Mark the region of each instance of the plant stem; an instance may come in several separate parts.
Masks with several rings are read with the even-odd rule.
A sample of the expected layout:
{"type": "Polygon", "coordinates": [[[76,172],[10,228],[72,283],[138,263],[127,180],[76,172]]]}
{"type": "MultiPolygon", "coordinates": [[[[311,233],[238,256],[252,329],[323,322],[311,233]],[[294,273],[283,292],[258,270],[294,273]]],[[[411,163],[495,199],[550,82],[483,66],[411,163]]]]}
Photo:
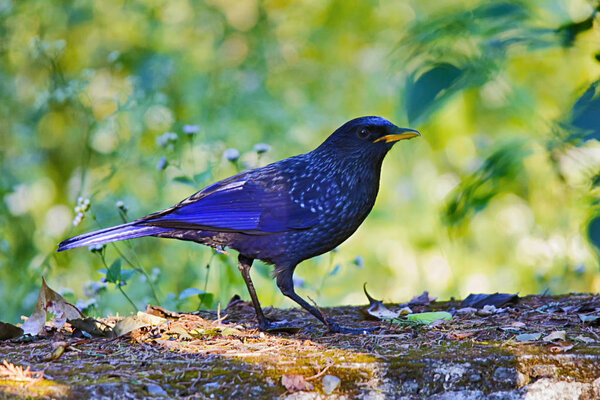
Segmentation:
{"type": "Polygon", "coordinates": [[[120,282],[116,284],[116,286],[121,292],[126,299],[127,299],[134,309],[134,312],[137,312],[138,310],[137,306],[135,304],[129,297],[125,292],[120,285],[120,282]]]}

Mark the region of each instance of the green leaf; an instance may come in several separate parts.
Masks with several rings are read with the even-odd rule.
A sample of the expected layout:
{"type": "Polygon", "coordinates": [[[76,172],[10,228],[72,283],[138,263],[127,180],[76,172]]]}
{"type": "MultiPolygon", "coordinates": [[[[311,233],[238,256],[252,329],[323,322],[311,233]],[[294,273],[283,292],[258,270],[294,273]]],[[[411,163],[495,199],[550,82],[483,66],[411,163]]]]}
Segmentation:
{"type": "Polygon", "coordinates": [[[209,170],[196,174],[193,177],[194,182],[197,183],[201,183],[205,182],[211,178],[212,177],[212,173],[210,169],[209,170]]]}
{"type": "Polygon", "coordinates": [[[173,177],[173,181],[184,184],[194,187],[196,187],[196,182],[191,178],[187,176],[179,176],[174,178],[173,177]]]}
{"type": "Polygon", "coordinates": [[[435,321],[440,320],[452,320],[452,315],[447,312],[426,312],[422,313],[410,314],[406,316],[407,320],[424,324],[429,324],[435,321]]]}
{"type": "Polygon", "coordinates": [[[413,123],[439,105],[444,95],[457,90],[453,86],[463,74],[464,70],[448,63],[440,63],[435,65],[415,79],[415,75],[409,76],[406,86],[406,95],[407,99],[405,103],[407,115],[410,122],[413,123]]]}
{"type": "Polygon", "coordinates": [[[120,258],[118,258],[111,264],[107,271],[106,276],[106,282],[110,283],[114,283],[117,284],[121,279],[121,263],[122,263],[120,258]]]}
{"type": "Polygon", "coordinates": [[[132,269],[123,269],[125,270],[121,270],[120,277],[120,281],[124,282],[125,284],[136,272],[136,271],[132,269]]]}
{"type": "Polygon", "coordinates": [[[211,308],[214,301],[214,294],[212,293],[202,292],[204,293],[199,294],[200,301],[199,308],[202,307],[209,309],[211,308]]]}

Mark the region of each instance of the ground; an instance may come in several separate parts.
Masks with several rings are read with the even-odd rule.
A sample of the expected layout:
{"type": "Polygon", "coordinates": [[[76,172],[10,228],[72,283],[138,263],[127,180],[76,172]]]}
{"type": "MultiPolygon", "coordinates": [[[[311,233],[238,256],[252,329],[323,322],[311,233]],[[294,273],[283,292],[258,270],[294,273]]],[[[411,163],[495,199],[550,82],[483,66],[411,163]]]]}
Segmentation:
{"type": "MultiPolygon", "coordinates": [[[[60,331],[48,326],[43,335],[0,341],[0,362],[6,361],[0,369],[0,399],[19,398],[121,399],[160,398],[271,398],[284,397],[292,399],[333,398],[478,399],[600,399],[600,320],[600,295],[574,294],[559,297],[529,296],[501,308],[465,309],[458,301],[424,303],[410,306],[413,313],[429,311],[450,311],[453,320],[424,325],[399,318],[394,321],[365,320],[360,307],[342,307],[322,310],[341,324],[350,326],[379,327],[378,331],[365,335],[328,334],[317,321],[302,310],[265,309],[271,319],[285,319],[302,328],[296,333],[262,333],[257,330],[252,308],[241,300],[219,313],[202,311],[191,314],[171,314],[155,307],[146,311],[159,317],[147,326],[117,337],[87,337],[68,323],[60,331]]],[[[115,325],[116,317],[101,320],[109,326],[115,325]]],[[[392,312],[405,305],[385,305],[392,312]]]]}

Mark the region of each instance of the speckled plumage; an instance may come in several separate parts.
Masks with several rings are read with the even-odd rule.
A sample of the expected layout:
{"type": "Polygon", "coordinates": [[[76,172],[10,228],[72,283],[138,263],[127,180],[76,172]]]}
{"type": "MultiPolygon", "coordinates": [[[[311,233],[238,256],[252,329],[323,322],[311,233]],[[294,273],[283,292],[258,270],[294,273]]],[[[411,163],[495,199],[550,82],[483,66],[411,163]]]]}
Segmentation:
{"type": "Polygon", "coordinates": [[[272,324],[264,318],[249,277],[249,270],[253,260],[258,259],[274,265],[278,285],[284,294],[297,302],[326,324],[333,331],[349,331],[322,317],[318,311],[298,296],[293,289],[292,275],[296,265],[302,261],[331,250],[347,239],[360,225],[372,209],[378,192],[381,166],[384,157],[396,141],[418,135],[416,131],[397,127],[381,117],[362,117],[350,121],[339,128],[315,150],[279,161],[269,165],[247,171],[218,182],[203,189],[171,208],[148,216],[131,223],[79,236],[62,242],[58,251],[80,246],[97,244],[143,236],[152,236],[193,241],[216,248],[228,247],[239,251],[240,269],[250,291],[261,329],[268,329],[272,324]]]}

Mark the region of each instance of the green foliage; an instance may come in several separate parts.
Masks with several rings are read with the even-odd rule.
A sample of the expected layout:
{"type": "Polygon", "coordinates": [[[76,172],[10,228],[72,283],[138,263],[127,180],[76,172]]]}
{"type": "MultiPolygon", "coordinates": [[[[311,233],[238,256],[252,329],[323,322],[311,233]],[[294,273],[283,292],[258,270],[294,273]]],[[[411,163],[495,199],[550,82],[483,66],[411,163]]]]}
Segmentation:
{"type": "MultiPolygon", "coordinates": [[[[359,286],[367,280],[378,296],[400,301],[426,289],[440,297],[465,296],[470,292],[598,291],[597,256],[589,242],[598,244],[599,96],[598,2],[581,0],[469,1],[294,2],[245,0],[235,3],[223,0],[61,2],[4,0],[0,2],[0,297],[3,320],[17,322],[19,315],[31,313],[41,274],[56,288],[71,288],[76,298],[95,306],[99,315],[128,309],[117,289],[137,308],[149,302],[182,310],[226,304],[233,294],[247,295],[233,257],[194,244],[149,238],[111,244],[98,249],[55,252],[57,243],[67,237],[131,220],[170,206],[217,179],[314,148],[338,125],[359,115],[381,115],[400,125],[420,129],[422,138],[397,145],[385,160],[378,203],[364,225],[334,256],[324,255],[299,265],[296,274],[301,291],[323,305],[365,302],[359,286]]],[[[252,274],[262,303],[291,306],[277,291],[267,266],[257,262],[252,274]]]]}
{"type": "Polygon", "coordinates": [[[460,184],[449,197],[448,203],[443,212],[443,220],[450,226],[456,226],[472,215],[484,209],[493,198],[502,192],[520,192],[519,187],[526,183],[527,178],[524,174],[523,161],[531,152],[522,140],[514,140],[506,143],[502,143],[488,156],[483,161],[481,166],[461,180],[460,184]]]}

